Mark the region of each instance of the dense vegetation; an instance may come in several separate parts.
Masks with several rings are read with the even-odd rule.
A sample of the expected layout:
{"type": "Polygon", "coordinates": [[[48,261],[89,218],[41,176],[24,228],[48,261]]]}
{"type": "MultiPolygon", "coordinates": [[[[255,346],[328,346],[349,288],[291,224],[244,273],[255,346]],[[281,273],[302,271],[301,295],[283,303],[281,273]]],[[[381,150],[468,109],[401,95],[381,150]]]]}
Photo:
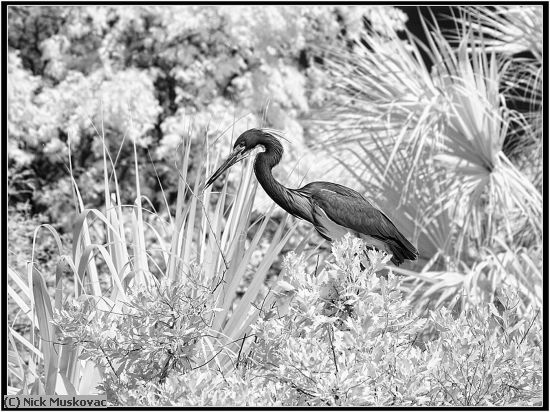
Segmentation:
{"type": "Polygon", "coordinates": [[[447,32],[438,26],[436,17],[421,20],[426,40],[420,40],[405,28],[406,17],[398,8],[379,6],[150,6],[8,7],[8,165],[9,169],[8,324],[10,393],[106,394],[113,405],[540,405],[542,401],[542,8],[535,6],[455,8],[454,28],[447,32]],[[270,127],[284,131],[285,156],[274,174],[290,187],[311,180],[333,180],[360,190],[382,207],[420,250],[420,261],[397,268],[385,266],[389,257],[369,251],[369,261],[360,258],[361,241],[349,237],[327,249],[307,225],[289,218],[269,200],[253,179],[250,161],[229,173],[227,181],[203,191],[202,184],[236,136],[250,127],[270,127]]]}

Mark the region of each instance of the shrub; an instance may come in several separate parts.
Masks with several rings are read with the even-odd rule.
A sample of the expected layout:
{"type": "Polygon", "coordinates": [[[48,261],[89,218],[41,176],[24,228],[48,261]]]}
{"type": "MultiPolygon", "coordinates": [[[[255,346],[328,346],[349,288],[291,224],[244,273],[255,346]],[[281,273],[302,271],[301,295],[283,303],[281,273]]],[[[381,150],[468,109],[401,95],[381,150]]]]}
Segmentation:
{"type": "MultiPolygon", "coordinates": [[[[132,292],[127,303],[110,304],[104,300],[85,295],[80,299],[70,301],[56,318],[55,324],[60,328],[62,341],[67,344],[79,345],[81,349],[80,359],[90,359],[103,371],[104,379],[99,388],[108,396],[110,403],[121,405],[131,405],[135,403],[132,394],[133,390],[156,383],[163,383],[169,373],[183,374],[206,363],[199,349],[205,338],[212,335],[207,323],[213,312],[212,292],[204,287],[202,291],[164,281],[151,290],[142,289],[132,292]]],[[[187,285],[197,280],[187,279],[187,285]]]]}
{"type": "MultiPolygon", "coordinates": [[[[273,307],[258,307],[262,314],[237,353],[233,354],[233,367],[224,368],[212,361],[194,369],[192,361],[175,363],[166,370],[168,355],[159,343],[167,329],[152,330],[151,326],[161,318],[169,318],[184,306],[152,316],[145,316],[146,310],[139,309],[135,314],[142,317],[137,322],[149,331],[143,335],[129,332],[134,322],[119,322],[114,346],[118,362],[134,363],[133,370],[150,371],[135,380],[115,385],[114,373],[107,371],[109,384],[103,386],[111,398],[139,405],[334,406],[440,406],[444,405],[481,406],[537,405],[542,398],[542,360],[540,319],[533,310],[531,319],[519,319],[515,310],[518,297],[508,290],[501,290],[497,304],[485,303],[456,315],[443,308],[423,317],[416,315],[400,290],[401,279],[389,271],[383,275],[378,273],[389,259],[382,253],[370,251],[364,254],[361,240],[348,237],[333,246],[333,254],[325,269],[319,274],[309,272],[303,257],[290,252],[285,259],[285,275],[271,293],[277,295],[273,307]],[[142,348],[149,347],[149,357],[136,354],[130,359],[121,348],[126,338],[142,348]]],[[[188,335],[177,335],[177,331],[170,330],[172,342],[169,347],[186,342],[189,360],[197,353],[197,343],[188,335]]],[[[99,349],[93,349],[94,356],[105,365],[106,356],[99,349]]],[[[104,336],[107,328],[96,323],[95,336],[104,336]]],[[[202,333],[209,328],[201,323],[202,333]]],[[[213,308],[203,308],[207,314],[213,308]]]]}

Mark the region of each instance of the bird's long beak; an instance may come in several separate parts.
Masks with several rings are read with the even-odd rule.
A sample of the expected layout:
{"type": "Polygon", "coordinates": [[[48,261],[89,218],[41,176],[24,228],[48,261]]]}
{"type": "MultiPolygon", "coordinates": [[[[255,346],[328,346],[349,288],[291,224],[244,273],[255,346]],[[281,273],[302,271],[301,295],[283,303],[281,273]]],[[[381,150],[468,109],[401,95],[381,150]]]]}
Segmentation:
{"type": "Polygon", "coordinates": [[[218,168],[208,180],[205,186],[205,189],[209,187],[214,181],[228,169],[232,166],[240,161],[246,157],[244,148],[238,148],[233,150],[233,151],[220,167],[218,168]]]}

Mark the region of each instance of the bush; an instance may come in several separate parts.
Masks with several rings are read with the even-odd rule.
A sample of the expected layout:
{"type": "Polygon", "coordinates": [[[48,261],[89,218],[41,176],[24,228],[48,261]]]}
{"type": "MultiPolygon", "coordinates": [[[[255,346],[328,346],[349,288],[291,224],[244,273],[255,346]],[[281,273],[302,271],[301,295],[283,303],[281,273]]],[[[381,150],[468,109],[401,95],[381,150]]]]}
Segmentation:
{"type": "Polygon", "coordinates": [[[333,254],[325,269],[319,274],[307,272],[305,259],[290,252],[285,259],[285,276],[272,292],[276,295],[276,304],[271,308],[258,307],[262,314],[238,352],[233,354],[233,367],[223,368],[215,360],[195,368],[200,336],[208,334],[208,326],[204,321],[212,310],[206,294],[192,305],[183,298],[185,288],[162,289],[172,298],[156,303],[141,293],[132,298],[132,313],[123,316],[110,313],[97,317],[87,326],[79,319],[90,319],[88,312],[73,312],[58,323],[67,336],[77,337],[84,345],[84,351],[105,367],[106,379],[103,389],[114,404],[139,405],[337,406],[440,406],[444,405],[481,406],[538,405],[542,398],[542,360],[540,319],[533,310],[531,319],[519,319],[514,309],[518,299],[508,290],[501,290],[497,304],[487,303],[455,315],[444,309],[432,311],[428,317],[417,317],[400,290],[401,280],[390,271],[385,275],[377,274],[389,259],[385,254],[371,251],[364,255],[362,240],[348,237],[333,246],[333,254]],[[119,364],[120,375],[108,362],[119,364]],[[171,327],[174,319],[182,319],[176,328],[171,327]]]}
{"type": "Polygon", "coordinates": [[[163,383],[169,373],[182,374],[191,371],[205,363],[199,350],[200,346],[210,334],[207,321],[213,312],[212,295],[206,288],[201,293],[197,293],[198,289],[191,290],[188,286],[193,280],[187,278],[187,286],[171,284],[167,282],[160,283],[151,292],[144,289],[133,292],[125,304],[109,304],[104,300],[86,295],[77,300],[71,300],[58,315],[55,322],[60,329],[62,341],[66,344],[77,345],[81,348],[80,360],[90,359],[103,371],[104,379],[99,388],[107,395],[111,403],[124,406],[136,404],[132,392],[138,388],[163,383]]]}
{"type": "MultiPolygon", "coordinates": [[[[79,7],[40,7],[14,6],[9,9],[9,33],[8,72],[12,81],[8,82],[9,107],[8,116],[10,167],[14,186],[35,185],[35,193],[10,198],[10,204],[31,201],[33,213],[43,212],[57,228],[70,225],[63,207],[50,205],[68,203],[63,188],[72,185],[65,167],[70,149],[74,176],[80,186],[87,186],[90,206],[97,207],[101,204],[100,172],[104,142],[114,155],[122,188],[130,186],[135,177],[132,171],[133,150],[125,141],[136,140],[142,176],[149,180],[149,195],[156,208],[164,203],[156,198],[158,178],[170,198],[175,195],[177,184],[174,170],[176,146],[183,141],[194,140],[200,154],[205,135],[211,137],[209,144],[226,134],[220,145],[229,145],[230,135],[236,135],[254,125],[284,128],[300,146],[300,153],[293,151],[296,160],[309,151],[303,143],[304,130],[297,120],[309,110],[311,85],[308,69],[317,58],[312,46],[321,43],[343,45],[362,30],[364,17],[375,21],[387,14],[386,26],[403,27],[404,16],[391,7],[325,6],[230,6],[100,6],[79,7]],[[157,163],[154,169],[149,163],[151,159],[157,163]]],[[[200,160],[194,155],[191,162],[197,170],[200,160]]],[[[133,196],[124,190],[123,197],[127,202],[133,196]]],[[[320,84],[313,87],[320,92],[320,84]]]]}

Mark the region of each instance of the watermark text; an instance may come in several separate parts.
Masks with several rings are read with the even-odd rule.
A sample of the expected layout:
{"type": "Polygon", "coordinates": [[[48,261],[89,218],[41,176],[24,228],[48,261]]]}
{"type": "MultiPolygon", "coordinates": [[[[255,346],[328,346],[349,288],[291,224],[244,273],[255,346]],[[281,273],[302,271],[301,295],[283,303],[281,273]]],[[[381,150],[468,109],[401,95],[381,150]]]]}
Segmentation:
{"type": "Polygon", "coordinates": [[[88,408],[92,409],[99,408],[107,408],[107,396],[91,395],[82,396],[60,395],[53,396],[41,395],[20,395],[18,396],[4,396],[4,409],[17,409],[21,408],[30,409],[73,408],[88,408]]]}

